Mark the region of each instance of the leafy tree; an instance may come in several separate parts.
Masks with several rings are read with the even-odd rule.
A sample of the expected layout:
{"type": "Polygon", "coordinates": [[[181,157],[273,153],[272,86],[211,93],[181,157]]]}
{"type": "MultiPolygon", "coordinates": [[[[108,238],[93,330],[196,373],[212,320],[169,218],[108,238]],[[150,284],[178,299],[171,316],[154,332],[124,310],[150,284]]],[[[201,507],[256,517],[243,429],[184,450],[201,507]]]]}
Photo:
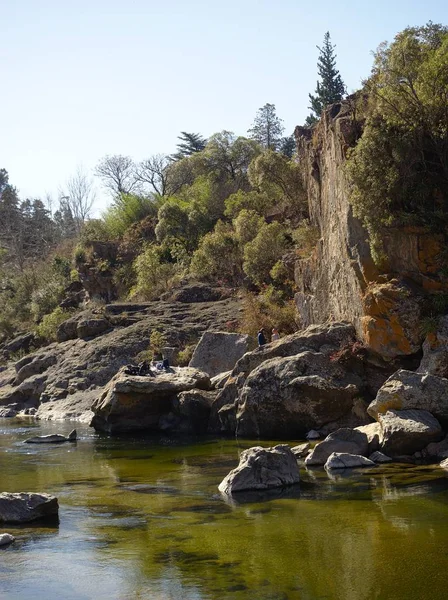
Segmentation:
{"type": "Polygon", "coordinates": [[[153,199],[133,194],[121,194],[116,197],[114,204],[107,209],[102,215],[107,232],[110,239],[121,237],[130,226],[141,221],[148,216],[153,216],[157,215],[158,205],[153,199]]]}
{"type": "Polygon", "coordinates": [[[339,72],[336,68],[336,56],[334,51],[335,46],[331,44],[330,33],[325,32],[323,47],[316,46],[320,52],[317,65],[320,78],[316,86],[315,95],[309,94],[311,114],[306,121],[309,126],[319,119],[323,110],[328,105],[340,101],[343,97],[345,93],[345,86],[339,72]]]}
{"type": "Polygon", "coordinates": [[[160,255],[160,249],[153,245],[148,245],[142,253],[137,258],[134,263],[134,267],[136,274],[136,285],[131,291],[131,297],[137,296],[146,300],[152,300],[158,297],[169,288],[171,282],[177,273],[177,268],[175,264],[162,262],[160,255]]]}
{"type": "Polygon", "coordinates": [[[296,150],[296,143],[293,135],[281,138],[279,147],[279,151],[290,159],[291,159],[293,155],[296,150]]]}
{"type": "Polygon", "coordinates": [[[284,212],[295,218],[303,218],[307,211],[307,200],[303,186],[301,172],[298,164],[290,160],[283,154],[267,150],[258,156],[251,164],[249,168],[249,179],[253,187],[258,190],[266,193],[269,198],[275,199],[276,203],[281,204],[284,212]]]}
{"type": "Polygon", "coordinates": [[[177,138],[181,141],[177,145],[177,153],[171,157],[175,160],[179,160],[195,153],[204,150],[206,145],[206,141],[200,134],[196,133],[181,132],[181,135],[177,138]]]}
{"type": "Polygon", "coordinates": [[[266,149],[276,150],[279,148],[281,141],[281,137],[284,129],[281,118],[277,117],[275,105],[267,103],[261,108],[257,112],[254,122],[248,131],[250,138],[254,140],[266,149]]]}
{"type": "Polygon", "coordinates": [[[224,280],[229,283],[237,284],[241,281],[242,273],[242,257],[239,243],[231,226],[219,220],[213,232],[206,234],[201,240],[198,248],[194,254],[191,265],[191,272],[201,278],[208,278],[224,280]]]}
{"type": "Polygon", "coordinates": [[[246,192],[240,189],[239,191],[229,196],[225,202],[225,215],[232,218],[237,217],[240,211],[245,210],[253,211],[260,215],[266,216],[271,208],[277,203],[278,199],[276,196],[269,195],[263,191],[256,191],[254,190],[246,192]]]}
{"type": "Polygon", "coordinates": [[[273,267],[289,247],[284,226],[277,222],[269,224],[265,224],[260,230],[257,235],[251,242],[247,243],[244,249],[244,260],[243,267],[244,271],[253,282],[259,286],[265,283],[269,283],[271,279],[270,272],[273,267]]]}
{"type": "Polygon", "coordinates": [[[430,23],[423,27],[406,29],[397,36],[392,44],[382,44],[377,51],[371,77],[364,86],[370,96],[366,124],[361,138],[351,153],[346,169],[352,186],[351,200],[356,215],[362,220],[368,231],[374,258],[380,263],[382,258],[381,228],[389,225],[407,223],[429,225],[433,231],[445,232],[447,223],[448,193],[448,147],[446,134],[448,127],[447,95],[448,91],[448,28],[430,23]]]}
{"type": "Polygon", "coordinates": [[[257,212],[251,210],[243,209],[233,221],[234,228],[236,237],[241,247],[255,238],[266,222],[264,220],[257,212]]]}

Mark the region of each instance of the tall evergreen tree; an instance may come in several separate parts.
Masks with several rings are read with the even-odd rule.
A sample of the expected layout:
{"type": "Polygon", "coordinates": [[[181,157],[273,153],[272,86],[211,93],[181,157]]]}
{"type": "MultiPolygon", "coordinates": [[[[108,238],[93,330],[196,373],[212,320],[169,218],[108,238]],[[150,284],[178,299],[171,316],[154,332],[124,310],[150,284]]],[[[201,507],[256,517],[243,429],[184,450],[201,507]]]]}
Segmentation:
{"type": "Polygon", "coordinates": [[[200,152],[205,149],[206,144],[206,140],[199,134],[195,133],[181,132],[181,135],[177,138],[181,141],[177,144],[177,151],[172,157],[173,160],[180,160],[197,152],[200,152]]]}
{"type": "Polygon", "coordinates": [[[328,105],[340,101],[343,97],[345,93],[345,86],[339,72],[336,68],[336,55],[334,51],[335,46],[331,44],[330,33],[326,32],[324,38],[324,42],[322,47],[316,46],[320,52],[317,65],[320,78],[316,85],[315,95],[309,94],[310,102],[309,108],[313,111],[306,121],[306,125],[311,125],[319,119],[323,109],[328,105]]]}
{"type": "Polygon", "coordinates": [[[274,104],[267,103],[261,108],[257,112],[254,122],[248,131],[249,137],[257,142],[266,149],[277,150],[281,142],[281,138],[284,128],[282,124],[282,120],[276,114],[276,109],[274,104]]]}

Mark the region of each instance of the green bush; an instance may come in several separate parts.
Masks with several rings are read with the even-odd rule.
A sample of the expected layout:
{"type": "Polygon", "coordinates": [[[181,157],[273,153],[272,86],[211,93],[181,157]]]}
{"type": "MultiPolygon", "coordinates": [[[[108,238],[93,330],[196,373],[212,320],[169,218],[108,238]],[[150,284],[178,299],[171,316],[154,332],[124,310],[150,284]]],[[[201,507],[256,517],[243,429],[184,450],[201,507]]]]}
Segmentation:
{"type": "Polygon", "coordinates": [[[64,310],[60,307],[56,307],[51,313],[44,316],[41,322],[36,328],[36,332],[39,337],[49,342],[57,340],[57,330],[62,323],[72,316],[73,311],[64,310]]]}
{"type": "Polygon", "coordinates": [[[271,269],[286,251],[289,246],[286,236],[286,231],[283,225],[277,222],[269,224],[264,224],[255,238],[244,246],[244,258],[243,269],[247,276],[256,284],[260,286],[264,283],[269,283],[271,279],[270,274],[271,269]]]}
{"type": "Polygon", "coordinates": [[[134,262],[134,268],[136,276],[136,284],[131,290],[130,297],[138,297],[147,300],[152,300],[157,298],[165,291],[171,288],[181,275],[181,271],[177,265],[173,263],[167,263],[161,262],[160,255],[160,249],[150,244],[137,258],[134,262]]]}
{"type": "Polygon", "coordinates": [[[185,348],[178,353],[177,361],[178,365],[182,367],[184,366],[188,366],[189,363],[193,355],[194,351],[196,347],[196,344],[190,344],[186,346],[185,347],[185,348]]]}
{"type": "Polygon", "coordinates": [[[231,226],[219,220],[213,232],[207,234],[203,237],[197,250],[194,254],[191,264],[191,273],[199,278],[217,279],[226,281],[235,284],[242,280],[242,257],[240,247],[235,234],[231,226]]]}

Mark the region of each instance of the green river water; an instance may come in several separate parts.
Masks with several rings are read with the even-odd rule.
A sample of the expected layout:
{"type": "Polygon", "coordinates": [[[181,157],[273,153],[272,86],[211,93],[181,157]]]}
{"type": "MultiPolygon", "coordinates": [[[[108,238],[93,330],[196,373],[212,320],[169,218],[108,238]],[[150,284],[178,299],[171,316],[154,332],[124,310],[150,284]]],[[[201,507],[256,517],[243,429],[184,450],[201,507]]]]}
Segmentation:
{"type": "Polygon", "coordinates": [[[179,439],[142,437],[111,438],[97,434],[88,427],[78,427],[79,440],[74,444],[50,445],[30,445],[22,443],[28,436],[70,431],[70,424],[35,423],[0,419],[0,491],[29,491],[53,493],[60,499],[60,523],[44,527],[0,525],[0,532],[10,532],[18,539],[13,545],[0,549],[0,600],[175,599],[196,600],[397,599],[440,599],[448,597],[448,474],[436,466],[391,465],[346,473],[329,478],[323,469],[308,471],[301,467],[301,486],[277,492],[268,498],[243,497],[238,503],[223,499],[216,488],[221,480],[238,462],[239,451],[259,442],[212,439],[179,439]]]}

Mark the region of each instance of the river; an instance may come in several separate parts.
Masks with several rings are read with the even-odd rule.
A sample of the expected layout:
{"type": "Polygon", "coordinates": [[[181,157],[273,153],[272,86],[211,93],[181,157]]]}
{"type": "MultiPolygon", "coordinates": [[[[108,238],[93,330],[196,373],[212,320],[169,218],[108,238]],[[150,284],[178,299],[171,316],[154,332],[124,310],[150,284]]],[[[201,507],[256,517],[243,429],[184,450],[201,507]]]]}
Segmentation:
{"type": "Polygon", "coordinates": [[[397,464],[339,474],[330,479],[323,469],[301,470],[301,486],[274,494],[266,500],[245,496],[241,502],[225,501],[216,489],[220,481],[237,463],[240,450],[260,442],[213,439],[178,439],[146,436],[111,438],[98,434],[86,426],[77,427],[79,438],[75,444],[31,445],[22,443],[28,436],[59,432],[68,433],[72,425],[2,419],[0,423],[0,491],[50,492],[59,498],[61,523],[45,527],[0,525],[0,532],[10,532],[18,538],[13,545],[0,549],[0,600],[141,600],[200,600],[431,599],[446,598],[448,555],[448,475],[438,467],[397,464]]]}

